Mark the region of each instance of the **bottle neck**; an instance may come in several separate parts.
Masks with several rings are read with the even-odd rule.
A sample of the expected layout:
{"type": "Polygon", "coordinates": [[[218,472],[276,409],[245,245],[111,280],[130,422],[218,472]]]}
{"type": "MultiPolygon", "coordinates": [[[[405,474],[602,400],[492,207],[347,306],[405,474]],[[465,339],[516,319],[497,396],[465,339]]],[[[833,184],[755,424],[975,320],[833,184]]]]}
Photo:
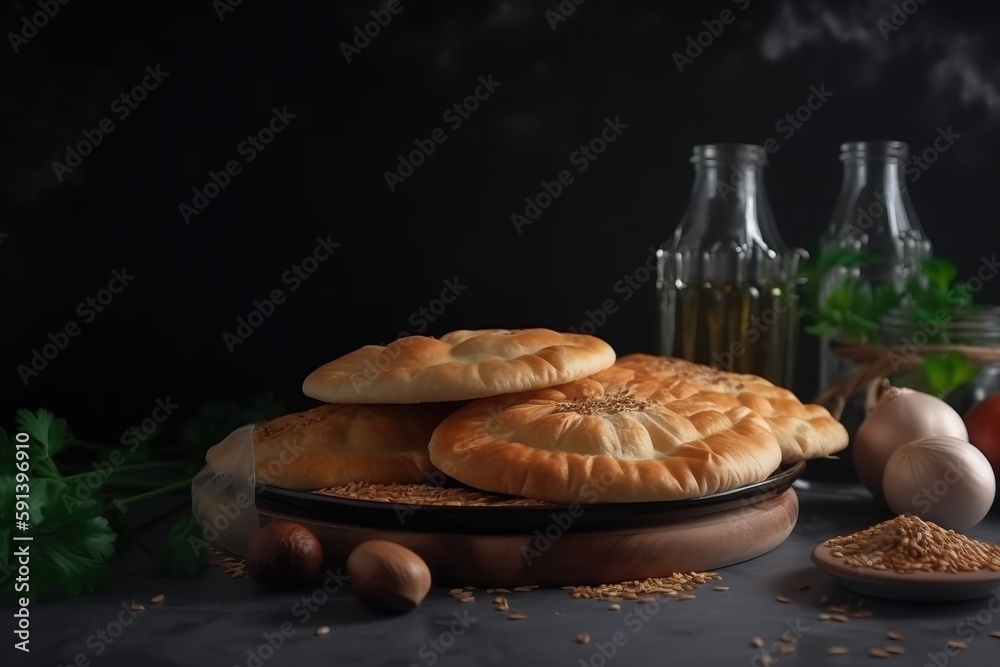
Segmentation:
{"type": "Polygon", "coordinates": [[[699,162],[695,164],[695,178],[687,211],[677,233],[720,241],[734,242],[748,248],[756,246],[778,250],[783,247],[776,231],[765,187],[763,165],[748,160],[699,162]]]}

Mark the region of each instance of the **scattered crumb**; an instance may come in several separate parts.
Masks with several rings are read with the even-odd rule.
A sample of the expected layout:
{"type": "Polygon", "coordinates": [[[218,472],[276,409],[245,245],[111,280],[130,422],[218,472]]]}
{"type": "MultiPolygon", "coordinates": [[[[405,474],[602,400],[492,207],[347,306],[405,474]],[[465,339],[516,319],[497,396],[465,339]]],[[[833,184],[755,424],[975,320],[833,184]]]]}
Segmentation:
{"type": "Polygon", "coordinates": [[[588,644],[591,640],[589,633],[584,632],[577,635],[576,641],[581,644],[588,644]]]}

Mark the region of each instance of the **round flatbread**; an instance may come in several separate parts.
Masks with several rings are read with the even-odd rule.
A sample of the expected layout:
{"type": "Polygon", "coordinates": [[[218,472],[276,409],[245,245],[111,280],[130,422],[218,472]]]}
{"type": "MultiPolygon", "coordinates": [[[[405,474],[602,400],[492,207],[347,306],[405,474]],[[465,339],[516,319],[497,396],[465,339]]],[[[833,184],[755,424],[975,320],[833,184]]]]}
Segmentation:
{"type": "MultiPolygon", "coordinates": [[[[459,404],[442,403],[425,405],[324,405],[307,411],[286,415],[254,425],[252,434],[256,482],[294,490],[313,490],[356,482],[379,484],[406,484],[426,482],[441,475],[430,462],[427,450],[430,435],[441,420],[457,408],[459,404]]],[[[223,470],[241,443],[228,439],[208,450],[206,457],[208,465],[215,470],[223,470]]]]}
{"type": "Polygon", "coordinates": [[[723,491],[765,480],[779,466],[782,452],[764,420],[746,406],[722,407],[700,394],[696,387],[679,381],[670,387],[633,370],[615,367],[586,378],[552,388],[476,400],[445,419],[432,434],[429,450],[432,463],[463,483],[488,491],[559,503],[652,501],[691,498],[723,491]]]}
{"type": "Polygon", "coordinates": [[[538,328],[517,330],[459,330],[437,338],[421,336],[402,337],[386,346],[370,345],[323,365],[308,376],[303,385],[303,392],[312,398],[332,403],[410,403],[466,400],[553,386],[590,375],[611,366],[615,360],[615,352],[606,342],[592,336],[562,333],[538,328]]]}
{"type": "Polygon", "coordinates": [[[618,360],[615,366],[630,369],[653,376],[667,387],[679,382],[693,385],[722,407],[745,406],[764,418],[774,434],[782,451],[782,462],[786,464],[828,456],[846,448],[848,444],[848,434],[844,426],[822,406],[814,404],[804,404],[789,390],[775,385],[760,376],[733,373],[680,359],[642,354],[630,354],[618,360]]]}

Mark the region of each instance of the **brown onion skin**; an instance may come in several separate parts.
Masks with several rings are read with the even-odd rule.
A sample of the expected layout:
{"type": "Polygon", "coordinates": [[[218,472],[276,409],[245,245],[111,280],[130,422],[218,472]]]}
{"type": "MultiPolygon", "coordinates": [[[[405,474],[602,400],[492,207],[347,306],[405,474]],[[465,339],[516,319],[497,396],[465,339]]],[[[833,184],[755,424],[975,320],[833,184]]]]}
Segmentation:
{"type": "Polygon", "coordinates": [[[321,570],[324,562],[323,548],[317,537],[306,528],[298,524],[289,522],[271,522],[258,531],[248,544],[246,556],[246,570],[257,582],[266,587],[277,590],[295,588],[305,585],[321,570]]]}

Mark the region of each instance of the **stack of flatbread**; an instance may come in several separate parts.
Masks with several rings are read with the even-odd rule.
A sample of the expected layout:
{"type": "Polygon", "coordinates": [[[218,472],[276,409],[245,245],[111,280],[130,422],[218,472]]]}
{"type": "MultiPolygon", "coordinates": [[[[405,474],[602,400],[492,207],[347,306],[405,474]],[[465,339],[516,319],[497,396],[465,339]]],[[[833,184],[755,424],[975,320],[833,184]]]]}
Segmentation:
{"type": "Polygon", "coordinates": [[[303,392],[326,405],[256,425],[252,433],[257,477],[278,487],[309,490],[350,484],[421,484],[442,471],[459,482],[479,490],[557,503],[658,501],[698,497],[763,481],[782,465],[829,455],[847,447],[847,431],[823,407],[803,404],[790,392],[755,376],[734,374],[676,359],[634,354],[618,360],[611,346],[596,337],[540,329],[457,331],[437,339],[421,336],[403,337],[386,346],[367,346],[319,367],[304,380],[303,392]]]}

